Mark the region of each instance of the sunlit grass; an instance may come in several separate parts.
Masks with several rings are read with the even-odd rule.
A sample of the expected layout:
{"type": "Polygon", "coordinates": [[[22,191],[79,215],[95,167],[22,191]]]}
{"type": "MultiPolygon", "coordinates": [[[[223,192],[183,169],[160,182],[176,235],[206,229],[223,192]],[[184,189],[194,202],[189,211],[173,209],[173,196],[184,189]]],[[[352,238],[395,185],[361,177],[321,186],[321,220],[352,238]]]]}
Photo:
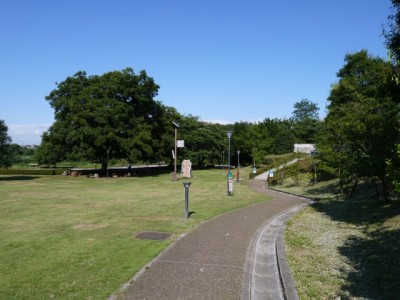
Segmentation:
{"type": "Polygon", "coordinates": [[[83,177],[43,176],[0,176],[0,299],[41,299],[52,298],[56,299],[75,298],[105,299],[127,281],[149,261],[181,234],[192,229],[206,220],[222,213],[247,205],[267,200],[264,196],[257,194],[249,190],[245,181],[234,185],[234,197],[226,196],[226,171],[219,170],[193,171],[194,178],[172,183],[170,174],[156,176],[107,179],[94,179],[83,177]],[[141,231],[158,231],[172,233],[171,238],[165,241],[138,240],[134,237],[141,231]],[[189,209],[193,213],[189,219],[184,218],[184,194],[183,181],[191,181],[189,209]]]}

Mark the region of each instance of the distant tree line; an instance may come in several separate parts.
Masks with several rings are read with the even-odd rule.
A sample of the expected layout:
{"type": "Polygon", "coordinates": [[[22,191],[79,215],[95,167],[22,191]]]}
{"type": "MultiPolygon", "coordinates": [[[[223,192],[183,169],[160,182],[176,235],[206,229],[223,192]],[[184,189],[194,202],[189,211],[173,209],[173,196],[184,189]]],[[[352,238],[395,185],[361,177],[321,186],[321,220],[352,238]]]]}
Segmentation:
{"type": "Polygon", "coordinates": [[[159,87],[143,70],[137,75],[129,68],[121,71],[108,72],[100,76],[89,76],[84,72],[79,72],[63,81],[46,97],[55,113],[55,122],[42,137],[42,142],[37,152],[38,163],[53,165],[64,160],[85,160],[99,163],[105,168],[109,159],[123,159],[132,164],[143,163],[171,162],[174,145],[174,132],[172,122],[179,123],[178,138],[185,141],[185,147],[179,150],[179,157],[189,159],[195,164],[201,165],[227,163],[221,159],[227,157],[227,145],[226,130],[233,130],[232,153],[241,150],[241,160],[242,164],[261,163],[266,155],[273,153],[277,154],[291,152],[294,142],[311,142],[315,140],[315,136],[319,123],[317,105],[305,99],[298,103],[293,118],[288,120],[268,119],[258,123],[241,122],[229,125],[214,124],[200,121],[198,117],[181,115],[175,108],[169,107],[154,99],[157,95],[159,87]]]}
{"type": "MultiPolygon", "coordinates": [[[[305,98],[295,104],[292,119],[266,119],[258,123],[242,122],[227,125],[204,122],[196,116],[179,114],[175,108],[166,106],[155,100],[159,87],[145,71],[135,74],[131,68],[120,71],[110,72],[100,76],[87,76],[85,72],[79,72],[63,81],[46,97],[55,112],[55,122],[42,136],[42,141],[35,153],[38,163],[53,166],[62,161],[88,161],[101,164],[105,169],[109,160],[123,160],[130,164],[167,162],[172,163],[172,149],[174,149],[174,131],[172,122],[179,123],[178,138],[185,141],[185,147],[178,150],[180,159],[189,159],[196,165],[227,164],[227,142],[226,131],[233,130],[234,134],[231,145],[231,162],[236,164],[236,151],[240,150],[240,164],[262,164],[267,155],[293,152],[293,143],[314,143],[321,123],[318,114],[318,106],[305,98]]],[[[7,128],[3,121],[3,143],[8,151],[2,151],[3,162],[0,167],[9,167],[13,161],[10,157],[20,151],[16,145],[6,147],[12,140],[7,134],[7,128]]]]}

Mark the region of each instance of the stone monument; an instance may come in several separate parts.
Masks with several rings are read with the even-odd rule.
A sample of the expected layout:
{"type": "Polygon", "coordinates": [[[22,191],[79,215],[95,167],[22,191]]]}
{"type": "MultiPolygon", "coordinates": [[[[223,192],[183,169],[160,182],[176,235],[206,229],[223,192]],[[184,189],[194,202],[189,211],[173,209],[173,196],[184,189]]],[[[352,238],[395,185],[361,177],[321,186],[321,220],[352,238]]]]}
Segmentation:
{"type": "Polygon", "coordinates": [[[181,166],[181,176],[184,178],[191,178],[192,176],[192,162],[191,164],[190,160],[183,160],[181,166]]]}

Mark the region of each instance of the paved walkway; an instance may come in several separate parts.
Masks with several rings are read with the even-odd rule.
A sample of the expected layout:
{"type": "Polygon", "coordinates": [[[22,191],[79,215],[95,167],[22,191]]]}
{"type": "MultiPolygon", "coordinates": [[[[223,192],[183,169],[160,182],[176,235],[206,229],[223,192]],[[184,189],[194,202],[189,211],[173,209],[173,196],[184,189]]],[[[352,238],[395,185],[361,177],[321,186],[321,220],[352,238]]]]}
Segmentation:
{"type": "Polygon", "coordinates": [[[124,286],[124,294],[113,299],[269,299],[297,299],[297,295],[292,282],[281,237],[285,224],[291,216],[306,205],[306,201],[300,198],[272,191],[264,188],[263,181],[254,180],[249,183],[253,189],[263,194],[272,196],[273,200],[242,208],[225,214],[206,222],[176,241],[164,251],[134,278],[133,282],[124,286]]]}

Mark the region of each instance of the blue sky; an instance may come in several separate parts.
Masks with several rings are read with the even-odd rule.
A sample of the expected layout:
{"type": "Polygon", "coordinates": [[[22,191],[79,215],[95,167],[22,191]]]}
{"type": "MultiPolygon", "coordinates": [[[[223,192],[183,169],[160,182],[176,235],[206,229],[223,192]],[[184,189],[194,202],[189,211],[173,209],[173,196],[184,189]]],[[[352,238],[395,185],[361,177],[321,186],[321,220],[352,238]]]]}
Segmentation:
{"type": "Polygon", "coordinates": [[[390,0],[246,0],[204,0],[200,1],[182,0],[113,0],[71,0],[67,1],[41,0],[3,0],[0,5],[0,67],[0,119],[4,120],[15,143],[28,144],[40,142],[40,135],[53,121],[53,110],[44,98],[56,87],[55,83],[60,82],[82,70],[91,75],[100,75],[106,72],[131,67],[137,72],[144,69],[161,86],[156,99],[176,108],[180,113],[195,115],[206,121],[232,122],[239,121],[257,122],[267,118],[290,118],[295,103],[305,98],[320,105],[320,117],[325,117],[325,109],[331,85],[337,80],[336,73],[344,65],[344,54],[366,49],[373,55],[386,57],[382,27],[391,11],[390,0]]]}

